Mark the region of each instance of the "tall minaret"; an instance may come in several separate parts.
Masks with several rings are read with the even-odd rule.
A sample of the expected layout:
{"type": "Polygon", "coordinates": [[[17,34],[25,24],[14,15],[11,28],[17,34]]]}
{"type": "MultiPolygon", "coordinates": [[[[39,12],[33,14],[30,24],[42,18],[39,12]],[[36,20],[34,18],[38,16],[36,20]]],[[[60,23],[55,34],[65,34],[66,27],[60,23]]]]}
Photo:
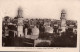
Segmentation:
{"type": "Polygon", "coordinates": [[[65,32],[66,28],[66,12],[67,11],[63,10],[61,12],[61,18],[60,16],[61,22],[61,26],[62,32],[65,32]]]}
{"type": "Polygon", "coordinates": [[[19,7],[18,10],[18,16],[17,14],[18,20],[18,25],[17,23],[18,27],[17,29],[18,33],[18,37],[23,37],[24,36],[23,31],[23,19],[22,14],[23,12],[21,7],[19,7]]]}

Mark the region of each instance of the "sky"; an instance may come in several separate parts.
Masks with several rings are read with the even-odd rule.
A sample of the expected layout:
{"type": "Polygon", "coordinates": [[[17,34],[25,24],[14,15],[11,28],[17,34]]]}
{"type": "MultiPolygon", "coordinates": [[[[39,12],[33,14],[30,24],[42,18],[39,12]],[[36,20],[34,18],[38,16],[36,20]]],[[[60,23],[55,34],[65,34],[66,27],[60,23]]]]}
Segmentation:
{"type": "Polygon", "coordinates": [[[79,19],[80,15],[80,5],[79,7],[80,3],[80,0],[0,0],[0,17],[4,18],[3,17],[5,16],[9,16],[13,18],[17,16],[17,13],[18,7],[22,7],[23,13],[23,17],[26,18],[47,18],[56,19],[60,19],[60,14],[62,9],[65,9],[66,13],[66,17],[67,19],[71,19],[75,20],[79,19]]]}

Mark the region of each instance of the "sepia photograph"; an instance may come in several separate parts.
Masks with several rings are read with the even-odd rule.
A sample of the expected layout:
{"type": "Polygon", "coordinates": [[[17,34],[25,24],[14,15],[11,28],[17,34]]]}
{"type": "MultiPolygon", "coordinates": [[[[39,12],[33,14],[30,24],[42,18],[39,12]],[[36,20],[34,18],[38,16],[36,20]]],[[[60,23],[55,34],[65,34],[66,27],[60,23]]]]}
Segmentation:
{"type": "Polygon", "coordinates": [[[78,0],[0,0],[0,50],[9,51],[35,51],[48,52],[50,50],[51,52],[55,51],[53,52],[78,52],[79,48],[80,40],[79,42],[80,34],[79,36],[80,32],[79,33],[80,29],[80,21],[79,23],[80,15],[80,1],[78,0]]]}
{"type": "Polygon", "coordinates": [[[9,17],[10,16],[6,16],[3,18],[2,25],[2,46],[5,47],[76,47],[77,45],[77,21],[75,20],[67,20],[66,17],[66,13],[65,9],[62,9],[61,12],[60,20],[55,19],[51,19],[43,18],[45,19],[35,18],[30,18],[32,19],[27,18],[23,19],[25,18],[21,15],[23,15],[23,11],[24,11],[20,6],[17,11],[17,16],[13,18],[9,17]]]}

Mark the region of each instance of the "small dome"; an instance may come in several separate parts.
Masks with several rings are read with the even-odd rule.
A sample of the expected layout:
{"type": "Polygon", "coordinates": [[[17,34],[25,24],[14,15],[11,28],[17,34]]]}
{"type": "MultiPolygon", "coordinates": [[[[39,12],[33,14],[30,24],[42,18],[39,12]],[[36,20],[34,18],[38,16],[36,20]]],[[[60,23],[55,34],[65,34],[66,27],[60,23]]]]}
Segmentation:
{"type": "Polygon", "coordinates": [[[60,12],[62,13],[66,13],[66,11],[64,9],[60,12]]]}
{"type": "Polygon", "coordinates": [[[18,12],[22,12],[23,11],[21,7],[19,7],[18,10],[18,12]]]}

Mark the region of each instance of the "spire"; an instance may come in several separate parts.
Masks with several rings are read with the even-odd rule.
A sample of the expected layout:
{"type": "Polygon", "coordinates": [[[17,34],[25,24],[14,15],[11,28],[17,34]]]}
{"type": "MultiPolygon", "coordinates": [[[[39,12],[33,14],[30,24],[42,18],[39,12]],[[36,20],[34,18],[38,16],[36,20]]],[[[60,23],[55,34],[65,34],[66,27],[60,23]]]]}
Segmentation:
{"type": "Polygon", "coordinates": [[[19,7],[17,13],[18,11],[18,16],[17,14],[18,18],[22,18],[22,15],[23,11],[21,7],[19,7]]]}
{"type": "Polygon", "coordinates": [[[61,15],[60,19],[63,20],[61,19],[66,19],[66,11],[64,9],[61,11],[61,15]]]}

